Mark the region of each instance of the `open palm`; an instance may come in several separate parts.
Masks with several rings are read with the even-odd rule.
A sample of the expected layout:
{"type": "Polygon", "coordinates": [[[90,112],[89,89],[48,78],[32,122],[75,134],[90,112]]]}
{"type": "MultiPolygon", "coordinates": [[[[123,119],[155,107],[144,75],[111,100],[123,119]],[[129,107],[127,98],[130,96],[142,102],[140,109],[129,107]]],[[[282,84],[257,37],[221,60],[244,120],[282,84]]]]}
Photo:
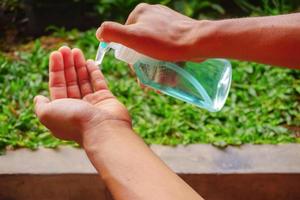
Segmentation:
{"type": "Polygon", "coordinates": [[[108,88],[103,75],[95,63],[91,60],[86,61],[83,54],[80,49],[71,49],[67,47],[62,47],[58,51],[51,52],[49,63],[49,87],[51,100],[45,97],[40,95],[35,98],[35,110],[38,117],[43,124],[57,137],[61,139],[74,140],[80,143],[81,141],[81,133],[88,129],[98,125],[107,120],[122,120],[130,125],[131,121],[126,108],[118,101],[108,89],[108,88]]]}

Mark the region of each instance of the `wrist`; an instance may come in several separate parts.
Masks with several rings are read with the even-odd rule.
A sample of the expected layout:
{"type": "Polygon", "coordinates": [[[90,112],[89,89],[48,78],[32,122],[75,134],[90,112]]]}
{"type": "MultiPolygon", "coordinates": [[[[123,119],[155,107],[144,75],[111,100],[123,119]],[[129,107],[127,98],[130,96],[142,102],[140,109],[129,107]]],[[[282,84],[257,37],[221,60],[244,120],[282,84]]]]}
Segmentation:
{"type": "Polygon", "coordinates": [[[217,21],[209,20],[195,20],[193,27],[193,28],[190,41],[191,41],[188,54],[191,59],[206,58],[213,57],[213,52],[216,44],[215,40],[218,29],[217,31],[218,26],[216,22],[217,21]]]}
{"type": "Polygon", "coordinates": [[[240,18],[236,19],[228,19],[220,20],[204,21],[199,21],[197,28],[201,33],[197,33],[198,37],[195,43],[195,52],[199,52],[204,58],[240,58],[239,54],[245,52],[250,47],[257,42],[257,37],[250,37],[255,33],[260,32],[261,26],[260,20],[257,20],[257,18],[240,18]]]}
{"type": "Polygon", "coordinates": [[[97,124],[88,129],[87,129],[82,132],[82,144],[83,148],[87,151],[91,151],[94,147],[102,144],[106,141],[117,136],[118,134],[122,134],[122,132],[127,131],[132,131],[132,128],[131,123],[123,120],[119,120],[109,119],[107,120],[101,121],[97,124]]]}

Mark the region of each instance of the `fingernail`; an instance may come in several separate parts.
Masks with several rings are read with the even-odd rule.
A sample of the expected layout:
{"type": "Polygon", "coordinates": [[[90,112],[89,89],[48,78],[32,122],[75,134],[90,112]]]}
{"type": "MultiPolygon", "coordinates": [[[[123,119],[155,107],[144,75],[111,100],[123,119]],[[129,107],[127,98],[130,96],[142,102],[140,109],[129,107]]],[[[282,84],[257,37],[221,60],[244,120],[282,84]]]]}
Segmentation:
{"type": "Polygon", "coordinates": [[[95,65],[95,61],[91,59],[88,59],[87,61],[87,65],[90,66],[95,65]]]}
{"type": "Polygon", "coordinates": [[[39,97],[37,96],[35,96],[34,99],[34,103],[36,103],[37,102],[39,97]]]}
{"type": "Polygon", "coordinates": [[[97,30],[96,33],[96,37],[99,39],[97,40],[102,40],[101,36],[102,28],[101,26],[102,26],[102,23],[101,25],[97,30]]]}
{"type": "Polygon", "coordinates": [[[59,50],[64,49],[64,48],[71,49],[66,45],[64,45],[60,47],[59,50]]]}

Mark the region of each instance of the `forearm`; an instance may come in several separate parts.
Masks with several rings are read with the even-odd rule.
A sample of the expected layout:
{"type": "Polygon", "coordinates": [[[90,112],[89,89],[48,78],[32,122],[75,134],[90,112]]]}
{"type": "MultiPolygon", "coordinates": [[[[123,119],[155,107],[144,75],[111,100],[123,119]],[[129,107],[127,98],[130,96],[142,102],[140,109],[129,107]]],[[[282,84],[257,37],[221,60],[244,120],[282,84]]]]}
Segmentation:
{"type": "Polygon", "coordinates": [[[194,51],[199,52],[198,54],[208,58],[213,57],[220,57],[259,62],[268,64],[284,66],[299,69],[300,65],[300,13],[293,14],[277,16],[245,18],[214,21],[210,21],[204,24],[206,25],[201,30],[201,20],[199,24],[198,29],[199,36],[194,45],[194,51]],[[208,34],[202,34],[203,31],[208,34]]]}
{"type": "Polygon", "coordinates": [[[108,122],[101,125],[101,129],[93,129],[84,134],[87,136],[84,141],[84,147],[90,160],[98,171],[116,200],[149,200],[155,199],[174,200],[183,200],[188,199],[192,200],[201,199],[199,195],[165,165],[132,130],[132,129],[121,124],[119,126],[114,124],[114,122],[108,122]]]}

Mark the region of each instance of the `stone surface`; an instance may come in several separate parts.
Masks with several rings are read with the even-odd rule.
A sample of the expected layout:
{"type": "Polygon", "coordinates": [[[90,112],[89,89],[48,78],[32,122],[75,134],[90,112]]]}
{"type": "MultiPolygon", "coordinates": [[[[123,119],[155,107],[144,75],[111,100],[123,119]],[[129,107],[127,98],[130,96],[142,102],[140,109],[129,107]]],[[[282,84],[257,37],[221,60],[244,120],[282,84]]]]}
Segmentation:
{"type": "MultiPolygon", "coordinates": [[[[175,148],[155,145],[150,148],[157,154],[177,173],[200,194],[208,200],[300,200],[300,145],[294,144],[286,144],[284,145],[244,145],[240,148],[235,147],[231,147],[221,150],[209,145],[199,145],[179,146],[175,148]]],[[[57,150],[45,149],[41,149],[37,151],[33,151],[22,149],[15,151],[8,151],[5,156],[0,156],[0,200],[83,200],[87,199],[112,200],[111,196],[84,153],[81,149],[76,149],[68,147],[64,147],[57,150]]]]}
{"type": "MultiPolygon", "coordinates": [[[[182,178],[207,200],[300,200],[300,181],[300,174],[179,174],[182,178]]],[[[103,183],[96,174],[60,174],[58,175],[0,175],[0,200],[97,200],[113,200],[103,183]]]]}
{"type": "Polygon", "coordinates": [[[0,200],[86,200],[84,199],[90,200],[94,199],[105,200],[110,196],[103,183],[97,175],[75,175],[69,174],[67,175],[6,175],[0,176],[0,200]]]}
{"type": "Polygon", "coordinates": [[[197,175],[189,174],[185,174],[180,176],[196,191],[204,198],[207,200],[300,200],[300,189],[299,191],[300,183],[300,174],[218,174],[195,174],[197,175]]]}
{"type": "Polygon", "coordinates": [[[5,155],[0,157],[0,174],[88,174],[95,174],[96,170],[92,166],[85,153],[82,149],[69,147],[63,147],[55,150],[51,149],[40,148],[39,150],[34,151],[27,149],[21,149],[14,151],[7,151],[5,155]]]}
{"type": "Polygon", "coordinates": [[[300,173],[300,144],[266,145],[244,145],[240,147],[228,147],[225,149],[219,149],[210,145],[196,144],[194,145],[182,146],[178,146],[175,148],[163,146],[152,146],[153,151],[157,154],[177,173],[197,174],[214,173],[228,174],[237,173],[300,173]]]}
{"type": "MultiPolygon", "coordinates": [[[[155,153],[161,157],[176,173],[185,174],[204,174],[219,173],[223,174],[242,173],[300,173],[300,145],[296,144],[272,145],[244,145],[241,147],[229,147],[223,150],[217,148],[210,145],[200,144],[193,145],[172,147],[155,145],[151,147],[155,153]]],[[[0,156],[0,174],[90,174],[97,173],[90,163],[86,155],[82,149],[77,149],[69,147],[63,147],[56,150],[42,148],[36,151],[24,149],[13,151],[8,151],[5,156],[0,156]]]]}

